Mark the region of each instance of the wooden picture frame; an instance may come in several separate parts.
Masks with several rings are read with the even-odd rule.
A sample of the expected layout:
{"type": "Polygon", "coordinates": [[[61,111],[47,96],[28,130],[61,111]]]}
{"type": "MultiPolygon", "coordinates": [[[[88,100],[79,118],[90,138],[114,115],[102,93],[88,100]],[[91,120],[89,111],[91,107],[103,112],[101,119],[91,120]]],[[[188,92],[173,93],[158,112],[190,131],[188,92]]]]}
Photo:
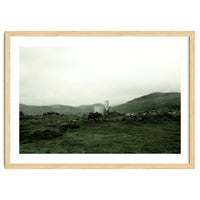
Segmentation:
{"type": "Polygon", "coordinates": [[[195,167],[195,68],[195,31],[6,31],[5,34],[5,168],[8,169],[194,169],[195,167]],[[11,47],[12,43],[11,38],[14,37],[69,37],[67,36],[74,37],[188,37],[189,39],[189,84],[188,82],[189,88],[189,139],[189,163],[51,163],[53,162],[45,163],[15,163],[11,162],[11,122],[11,107],[10,103],[11,99],[10,90],[10,84],[11,80],[10,75],[12,73],[10,69],[11,61],[11,47]]]}

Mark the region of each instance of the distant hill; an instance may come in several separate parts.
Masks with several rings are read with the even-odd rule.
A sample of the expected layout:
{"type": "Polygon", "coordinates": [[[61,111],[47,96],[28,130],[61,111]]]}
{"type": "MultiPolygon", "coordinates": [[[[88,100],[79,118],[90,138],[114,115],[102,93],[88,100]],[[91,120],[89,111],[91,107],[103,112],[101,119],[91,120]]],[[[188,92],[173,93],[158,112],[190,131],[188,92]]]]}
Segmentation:
{"type": "MultiPolygon", "coordinates": [[[[154,93],[137,98],[134,99],[123,104],[113,107],[110,108],[110,111],[115,111],[121,113],[136,113],[151,110],[167,111],[172,110],[176,110],[176,111],[180,110],[180,93],[174,93],[170,92],[172,93],[154,93]]],[[[86,114],[94,111],[94,106],[102,105],[104,104],[98,103],[97,104],[87,105],[83,105],[76,107],[65,105],[61,105],[39,106],[34,106],[22,104],[20,104],[20,111],[21,111],[25,114],[40,114],[38,115],[48,112],[57,112],[63,114],[86,114]]]]}
{"type": "Polygon", "coordinates": [[[20,104],[20,111],[27,115],[30,114],[37,114],[39,115],[48,112],[57,112],[63,114],[85,114],[91,112],[93,112],[94,108],[94,106],[100,105],[104,105],[99,103],[98,104],[88,105],[83,105],[76,107],[64,105],[59,105],[41,106],[34,106],[22,104],[20,104]]]}
{"type": "Polygon", "coordinates": [[[113,107],[111,107],[110,111],[115,111],[121,113],[135,113],[152,110],[165,111],[173,110],[176,111],[180,111],[180,97],[181,97],[180,93],[176,93],[172,92],[168,93],[162,93],[158,92],[160,93],[154,93],[139,97],[120,105],[113,107]]]}

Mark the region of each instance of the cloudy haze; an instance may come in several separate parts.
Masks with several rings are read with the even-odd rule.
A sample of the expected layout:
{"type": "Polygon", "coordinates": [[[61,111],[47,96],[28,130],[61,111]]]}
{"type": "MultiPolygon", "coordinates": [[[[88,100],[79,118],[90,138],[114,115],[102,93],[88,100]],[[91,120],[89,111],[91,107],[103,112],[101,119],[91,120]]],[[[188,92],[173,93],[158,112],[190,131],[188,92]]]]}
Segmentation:
{"type": "Polygon", "coordinates": [[[88,104],[101,103],[108,99],[111,105],[121,104],[140,96],[155,92],[180,92],[180,57],[177,48],[163,45],[156,46],[89,46],[43,47],[20,47],[20,103],[31,105],[49,105],[58,104],[75,106],[88,104]]]}

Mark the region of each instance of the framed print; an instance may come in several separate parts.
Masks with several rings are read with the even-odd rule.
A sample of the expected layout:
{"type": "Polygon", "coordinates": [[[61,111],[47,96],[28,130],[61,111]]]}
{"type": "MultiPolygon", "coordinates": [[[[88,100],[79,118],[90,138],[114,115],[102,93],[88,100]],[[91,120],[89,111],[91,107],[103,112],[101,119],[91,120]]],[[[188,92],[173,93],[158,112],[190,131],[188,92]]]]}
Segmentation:
{"type": "Polygon", "coordinates": [[[86,169],[194,169],[195,165],[194,118],[195,103],[194,84],[195,33],[190,31],[45,31],[7,31],[5,35],[5,169],[73,169],[77,168],[86,169]]]}

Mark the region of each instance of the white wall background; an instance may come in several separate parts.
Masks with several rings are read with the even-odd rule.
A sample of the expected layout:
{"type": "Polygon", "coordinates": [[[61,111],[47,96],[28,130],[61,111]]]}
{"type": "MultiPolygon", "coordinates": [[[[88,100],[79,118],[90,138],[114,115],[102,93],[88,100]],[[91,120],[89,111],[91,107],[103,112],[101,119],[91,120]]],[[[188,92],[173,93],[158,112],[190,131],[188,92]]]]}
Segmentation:
{"type": "Polygon", "coordinates": [[[199,137],[200,125],[198,122],[200,115],[199,109],[200,93],[199,65],[200,61],[200,24],[199,22],[200,14],[199,10],[200,4],[199,0],[170,0],[166,1],[154,0],[103,0],[99,1],[93,0],[34,0],[29,1],[25,0],[2,0],[0,3],[0,62],[1,66],[0,99],[1,106],[0,125],[1,130],[0,143],[0,199],[5,200],[17,199],[24,200],[67,199],[71,200],[88,199],[102,200],[103,199],[135,199],[140,200],[152,199],[154,200],[185,199],[200,200],[200,135],[199,137]],[[196,133],[196,170],[4,170],[4,115],[3,111],[4,107],[3,103],[4,77],[4,31],[12,31],[23,30],[56,30],[60,31],[65,30],[147,30],[151,31],[160,30],[196,30],[196,133]]]}

